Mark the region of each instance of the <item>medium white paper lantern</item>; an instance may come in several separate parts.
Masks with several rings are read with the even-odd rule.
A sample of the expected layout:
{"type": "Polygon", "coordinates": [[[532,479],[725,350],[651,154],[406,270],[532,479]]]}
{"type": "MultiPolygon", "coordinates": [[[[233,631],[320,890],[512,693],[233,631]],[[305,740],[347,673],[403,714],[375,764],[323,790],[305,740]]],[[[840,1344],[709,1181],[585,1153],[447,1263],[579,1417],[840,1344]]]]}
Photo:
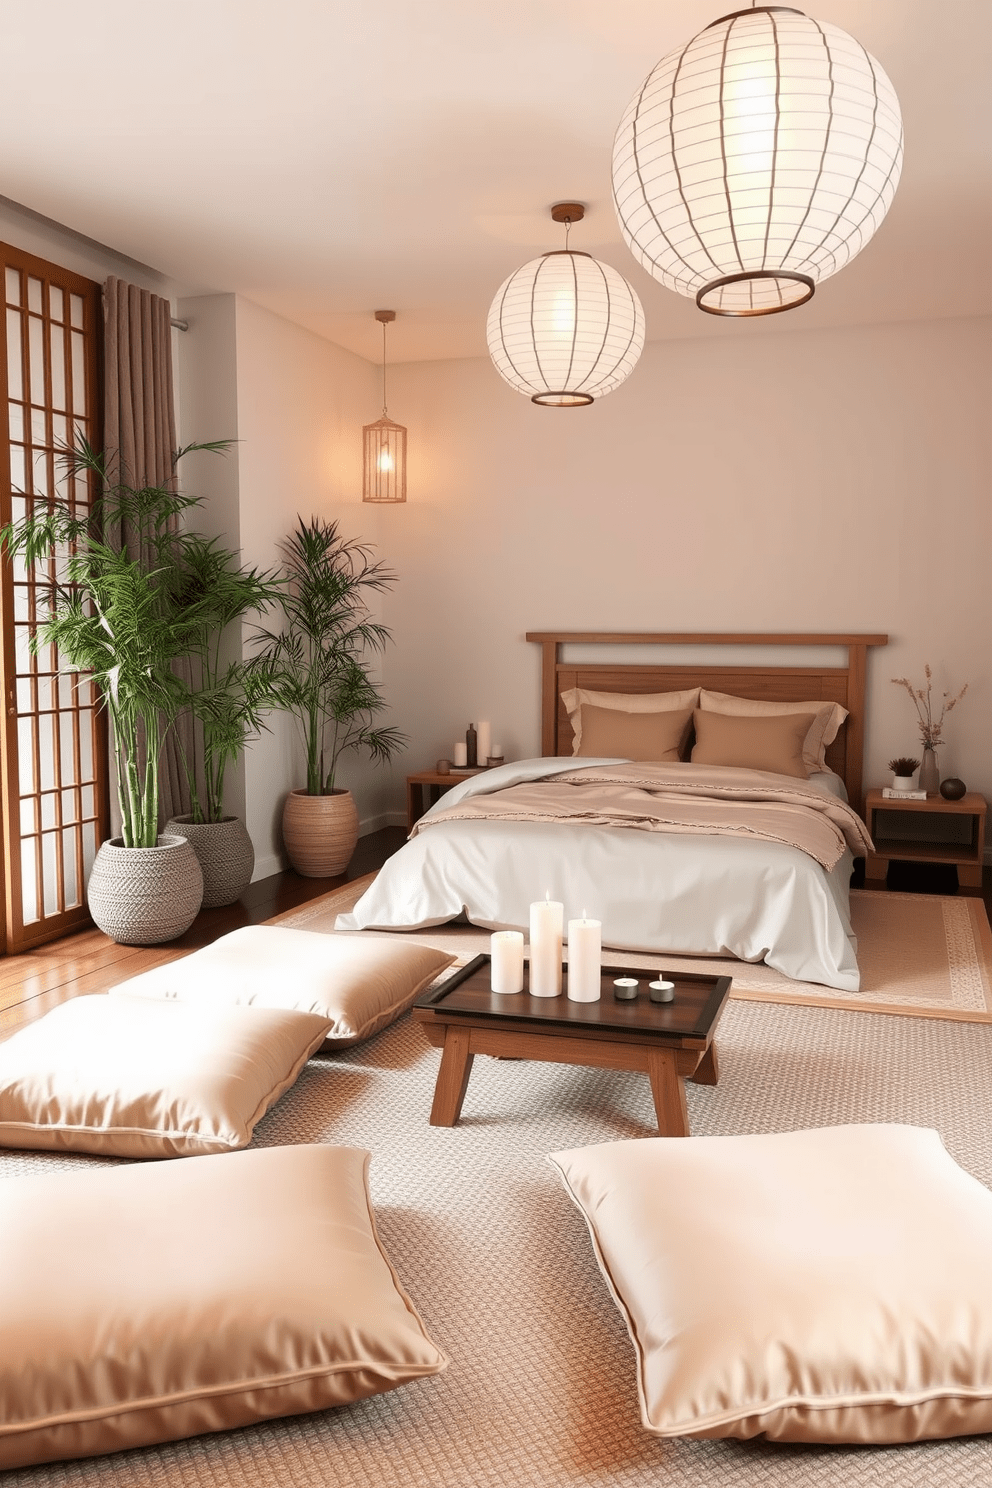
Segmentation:
{"type": "Polygon", "coordinates": [[[639,300],[631,285],[616,270],[584,253],[567,249],[548,253],[523,265],[503,283],[492,302],[487,325],[488,349],[498,372],[514,388],[542,406],[567,407],[587,405],[617,388],[633,370],[644,344],[644,314],[639,300]]]}
{"type": "Polygon", "coordinates": [[[816,283],[843,268],[868,242],[888,211],[898,183],[903,155],[901,115],[894,89],[878,62],[848,33],[789,8],[767,6],[726,15],[659,62],[629,105],[616,134],[613,162],[614,201],[623,234],[636,260],[666,287],[695,299],[701,310],[728,316],[761,315],[793,308],[811,298],[816,283]]]}

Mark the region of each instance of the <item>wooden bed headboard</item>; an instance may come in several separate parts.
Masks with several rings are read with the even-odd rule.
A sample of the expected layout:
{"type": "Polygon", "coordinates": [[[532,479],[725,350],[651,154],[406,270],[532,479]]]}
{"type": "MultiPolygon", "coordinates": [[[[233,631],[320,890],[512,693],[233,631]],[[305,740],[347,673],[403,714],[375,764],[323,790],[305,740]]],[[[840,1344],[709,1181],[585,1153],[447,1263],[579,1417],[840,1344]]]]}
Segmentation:
{"type": "Polygon", "coordinates": [[[526,639],[542,646],[542,756],[568,756],[572,750],[572,730],[560,693],[576,687],[608,692],[652,692],[675,691],[698,685],[727,694],[770,701],[836,701],[848,710],[849,717],[826,752],[827,765],[843,778],[851,804],[860,811],[863,804],[864,713],[867,648],[887,644],[887,634],[816,634],[529,632],[526,639]],[[563,648],[568,645],[643,645],[730,647],[844,647],[847,651],[847,666],[726,665],[590,663],[563,660],[563,648]]]}

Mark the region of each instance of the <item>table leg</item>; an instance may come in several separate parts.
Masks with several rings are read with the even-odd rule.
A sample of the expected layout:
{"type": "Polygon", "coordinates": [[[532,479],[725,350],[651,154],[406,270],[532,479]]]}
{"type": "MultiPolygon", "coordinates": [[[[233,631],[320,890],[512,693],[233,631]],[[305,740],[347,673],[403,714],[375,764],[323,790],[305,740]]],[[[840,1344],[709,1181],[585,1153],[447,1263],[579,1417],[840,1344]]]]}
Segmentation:
{"type": "Polygon", "coordinates": [[[460,1114],[475,1056],[470,1051],[470,1030],[448,1027],[445,1038],[430,1117],[431,1126],[455,1126],[460,1114]]]}
{"type": "Polygon", "coordinates": [[[651,1049],[648,1055],[648,1072],[654,1101],[659,1132],[661,1136],[685,1137],[690,1135],[684,1083],[677,1070],[675,1051],[668,1049],[651,1049]]]}
{"type": "Polygon", "coordinates": [[[716,1043],[712,1041],[704,1053],[691,1078],[695,1084],[714,1086],[718,1083],[719,1071],[716,1043]]]}

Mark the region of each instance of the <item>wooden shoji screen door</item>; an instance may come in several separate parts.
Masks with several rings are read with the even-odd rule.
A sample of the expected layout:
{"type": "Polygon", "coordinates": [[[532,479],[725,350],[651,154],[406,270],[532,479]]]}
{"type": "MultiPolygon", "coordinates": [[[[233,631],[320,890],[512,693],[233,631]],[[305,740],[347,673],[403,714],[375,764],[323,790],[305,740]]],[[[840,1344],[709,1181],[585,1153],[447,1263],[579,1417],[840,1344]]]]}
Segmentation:
{"type": "MultiPolygon", "coordinates": [[[[4,711],[0,748],[3,830],[0,836],[4,890],[3,951],[24,950],[88,923],[84,885],[97,848],[108,832],[108,766],[105,722],[89,677],[60,670],[54,647],[32,655],[28,642],[34,620],[45,613],[44,591],[54,578],[55,564],[28,572],[21,559],[0,564],[0,678],[4,711]]],[[[0,264],[5,294],[5,312],[0,333],[0,406],[8,411],[8,436],[0,439],[0,524],[19,517],[55,491],[83,507],[90,504],[91,490],[86,480],[66,481],[57,454],[80,434],[100,445],[98,350],[101,309],[99,284],[0,243],[0,264]]]]}

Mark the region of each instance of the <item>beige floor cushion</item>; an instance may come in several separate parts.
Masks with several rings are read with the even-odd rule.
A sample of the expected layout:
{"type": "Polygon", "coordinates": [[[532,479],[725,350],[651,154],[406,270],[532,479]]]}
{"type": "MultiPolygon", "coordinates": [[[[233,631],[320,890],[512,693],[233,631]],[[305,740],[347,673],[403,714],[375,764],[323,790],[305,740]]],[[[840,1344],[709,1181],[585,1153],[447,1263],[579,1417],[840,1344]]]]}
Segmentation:
{"type": "Polygon", "coordinates": [[[379,1243],[367,1189],[368,1152],[352,1148],[308,1145],[0,1181],[0,1314],[4,1336],[0,1357],[0,1469],[103,1453],[346,1404],[445,1369],[447,1361],[429,1337],[379,1243]]]}
{"type": "Polygon", "coordinates": [[[236,1003],[313,1012],[331,1021],[325,1048],[329,1051],[365,1040],[395,1020],[455,958],[446,952],[388,935],[319,933],[265,925],[241,928],[189,956],[146,972],[112,989],[113,994],[182,999],[217,1005],[236,1003]]]}
{"type": "Polygon", "coordinates": [[[231,1006],[216,1006],[99,995],[71,998],[0,1045],[0,1146],[71,1150],[140,1158],[157,1158],[225,1152],[248,1145],[256,1123],[295,1079],[311,1054],[322,1046],[329,1020],[312,1014],[231,1006]]]}
{"type": "Polygon", "coordinates": [[[551,1158],[588,1223],[599,1262],[635,1344],[641,1417],[647,1429],[664,1437],[753,1437],[806,1442],[895,1443],[992,1431],[992,1194],[953,1162],[934,1131],[897,1125],[860,1125],[783,1134],[617,1142],[559,1153],[551,1158]]]}

